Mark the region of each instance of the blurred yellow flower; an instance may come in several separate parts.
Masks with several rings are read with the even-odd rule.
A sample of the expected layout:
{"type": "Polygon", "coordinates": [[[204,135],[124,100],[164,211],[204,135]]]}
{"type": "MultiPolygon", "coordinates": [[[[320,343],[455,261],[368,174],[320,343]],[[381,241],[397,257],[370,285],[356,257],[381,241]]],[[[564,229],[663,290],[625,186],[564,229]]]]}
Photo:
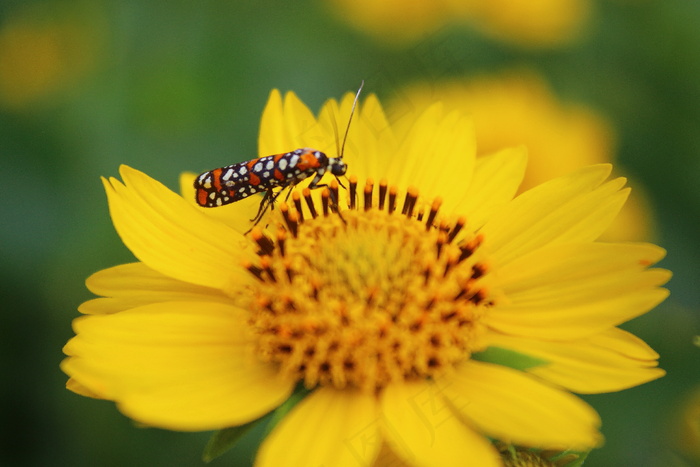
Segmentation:
{"type": "Polygon", "coordinates": [[[25,11],[16,12],[7,18],[0,27],[0,106],[12,109],[22,108],[42,99],[77,82],[94,63],[96,52],[100,39],[96,16],[90,13],[67,10],[58,15],[54,12],[37,10],[36,6],[25,11]]]}
{"type": "MultiPolygon", "coordinates": [[[[528,165],[520,191],[524,191],[553,178],[560,176],[587,165],[614,161],[614,134],[608,122],[600,115],[582,105],[568,104],[560,102],[540,77],[533,72],[513,73],[497,76],[484,76],[465,80],[440,83],[418,83],[397,91],[397,97],[388,106],[388,113],[400,119],[403,114],[437,101],[442,101],[448,111],[455,109],[471,114],[474,120],[479,155],[484,155],[519,144],[525,145],[529,155],[528,165]]],[[[603,236],[607,240],[645,240],[652,237],[652,216],[643,192],[636,184],[632,184],[634,193],[617,218],[603,236]]]]}
{"type": "Polygon", "coordinates": [[[700,462],[700,386],[696,386],[690,393],[684,397],[679,406],[674,412],[672,430],[669,437],[672,445],[675,450],[684,457],[695,462],[700,462]]]}
{"type": "Polygon", "coordinates": [[[416,41],[450,24],[468,23],[490,36],[527,47],[545,47],[566,44],[579,35],[584,27],[591,12],[591,0],[433,0],[413,0],[400,2],[396,0],[330,0],[339,16],[358,28],[383,39],[396,42],[416,41]]]}
{"type": "MultiPolygon", "coordinates": [[[[396,126],[388,121],[377,99],[371,95],[357,110],[344,156],[351,172],[346,191],[329,181],[336,203],[329,202],[329,191],[303,189],[309,180],[294,188],[289,204],[280,202],[249,235],[244,235],[261,198],[252,197],[215,209],[200,208],[194,203],[193,175],[183,175],[184,199],[136,169],[121,167],[121,179],[104,180],[111,214],[117,232],[139,261],[102,270],[86,280],[89,289],[102,297],[83,303],[61,368],[70,376],[69,388],[79,394],[113,400],[124,414],[143,424],[177,430],[210,430],[246,424],[278,408],[301,383],[311,392],[276,424],[261,446],[256,461],[257,466],[377,465],[392,457],[408,465],[455,465],[488,467],[502,464],[488,437],[528,446],[584,450],[601,444],[596,411],[567,391],[590,393],[622,390],[663,376],[654,350],[616,325],[647,312],[667,296],[668,271],[648,268],[664,256],[664,250],[651,244],[608,244],[596,242],[628,197],[624,179],[608,180],[610,165],[593,165],[543,184],[514,198],[526,167],[525,149],[506,149],[478,159],[471,121],[459,111],[444,112],[440,104],[415,109],[396,126]]],[[[326,104],[317,118],[292,94],[272,93],[261,122],[260,153],[266,155],[308,145],[331,154],[335,145],[332,120],[350,113],[352,96],[326,104]]]]}

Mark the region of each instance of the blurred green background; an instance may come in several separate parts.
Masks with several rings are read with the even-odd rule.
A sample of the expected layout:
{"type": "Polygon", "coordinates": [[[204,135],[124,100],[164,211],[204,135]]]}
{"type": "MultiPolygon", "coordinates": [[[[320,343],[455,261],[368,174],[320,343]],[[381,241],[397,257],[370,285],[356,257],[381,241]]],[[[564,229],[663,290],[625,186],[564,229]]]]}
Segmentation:
{"type": "MultiPolygon", "coordinates": [[[[412,42],[387,42],[354,29],[324,1],[137,1],[133,0],[0,1],[0,187],[2,191],[1,260],[3,310],[0,359],[3,374],[0,449],[0,465],[143,466],[198,466],[208,433],[189,434],[137,428],[111,404],[80,397],[63,389],[66,378],[59,369],[62,345],[73,335],[70,326],[78,304],[91,297],[83,280],[96,270],[134,260],[112,228],[99,176],[116,176],[119,164],[130,164],[175,189],[180,171],[199,172],[256,156],[258,120],[271,88],[294,91],[314,110],[325,100],[355,89],[365,79],[365,90],[388,100],[398,97],[402,84],[501,71],[521,66],[540,71],[561,100],[583,103],[605,115],[616,132],[618,158],[628,174],[645,186],[658,223],[655,241],[669,250],[662,265],[674,271],[670,298],[655,310],[625,325],[660,352],[666,378],[620,393],[584,397],[601,413],[607,445],[591,454],[587,466],[654,466],[695,465],[679,447],[678,414],[683,401],[700,383],[700,349],[692,345],[692,336],[700,333],[700,42],[700,2],[693,0],[598,0],[580,40],[560,47],[531,47],[493,40],[464,25],[448,25],[412,42]]],[[[214,461],[212,465],[250,465],[253,437],[243,446],[214,461]]]]}

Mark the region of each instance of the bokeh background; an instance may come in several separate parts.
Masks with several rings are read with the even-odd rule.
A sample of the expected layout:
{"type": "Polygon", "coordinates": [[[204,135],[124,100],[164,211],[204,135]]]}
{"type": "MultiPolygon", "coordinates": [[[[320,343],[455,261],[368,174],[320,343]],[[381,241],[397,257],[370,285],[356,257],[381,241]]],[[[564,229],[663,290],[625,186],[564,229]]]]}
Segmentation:
{"type": "MultiPolygon", "coordinates": [[[[607,445],[591,454],[586,466],[700,466],[700,349],[692,344],[700,329],[700,6],[698,0],[503,0],[377,1],[325,0],[277,1],[7,0],[0,2],[0,263],[3,316],[0,322],[1,406],[0,466],[198,466],[209,433],[177,433],[138,427],[119,413],[112,403],[83,398],[64,390],[65,378],[58,367],[78,304],[90,297],[83,280],[98,269],[134,260],[111,226],[100,176],[115,176],[121,163],[136,167],[175,189],[180,171],[202,171],[257,156],[258,119],[271,89],[294,90],[312,109],[365,83],[365,93],[377,93],[394,115],[425,100],[439,98],[474,112],[480,147],[486,150],[523,142],[540,155],[535,180],[590,161],[615,160],[617,173],[629,176],[635,189],[633,205],[610,238],[655,241],[669,250],[662,265],[674,271],[670,298],[654,311],[624,326],[650,343],[660,354],[667,377],[625,392],[584,397],[601,412],[607,445]]],[[[249,465],[256,439],[254,435],[211,465],[249,465]]]]}

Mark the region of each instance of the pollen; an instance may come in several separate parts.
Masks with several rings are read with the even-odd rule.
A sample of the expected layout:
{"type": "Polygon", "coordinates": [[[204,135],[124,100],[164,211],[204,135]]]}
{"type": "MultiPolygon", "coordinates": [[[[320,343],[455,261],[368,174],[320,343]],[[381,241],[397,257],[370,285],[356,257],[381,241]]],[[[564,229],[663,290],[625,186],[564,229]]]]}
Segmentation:
{"type": "Polygon", "coordinates": [[[258,358],[277,366],[283,375],[301,381],[309,388],[318,386],[353,387],[372,392],[396,381],[435,377],[484,347],[481,341],[485,330],[483,318],[495,301],[488,289],[489,269],[482,246],[483,238],[470,230],[466,218],[446,219],[440,215],[440,198],[424,205],[416,189],[408,189],[401,202],[397,189],[381,181],[377,190],[372,180],[367,180],[363,189],[357,189],[357,179],[350,177],[349,201],[338,206],[338,187],[335,182],[322,194],[320,206],[307,191],[293,193],[291,205],[279,204],[277,225],[265,231],[257,227],[249,234],[258,247],[258,262],[244,265],[256,279],[250,323],[254,333],[258,358]]]}

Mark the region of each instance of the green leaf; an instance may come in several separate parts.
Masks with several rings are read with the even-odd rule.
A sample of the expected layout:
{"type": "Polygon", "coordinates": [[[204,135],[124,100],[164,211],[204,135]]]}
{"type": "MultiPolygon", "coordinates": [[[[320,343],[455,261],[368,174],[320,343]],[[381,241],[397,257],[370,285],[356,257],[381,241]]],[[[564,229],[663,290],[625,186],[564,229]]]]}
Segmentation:
{"type": "Polygon", "coordinates": [[[479,361],[497,364],[522,371],[549,363],[547,360],[535,357],[512,350],[498,347],[490,347],[484,351],[473,354],[472,358],[479,361]]]}
{"type": "Polygon", "coordinates": [[[555,463],[558,458],[564,457],[569,454],[575,454],[579,456],[578,458],[573,461],[569,463],[564,465],[563,467],[580,467],[584,464],[585,460],[590,452],[590,451],[583,452],[579,451],[566,451],[560,454],[562,455],[553,458],[549,460],[555,463]]]}
{"type": "Polygon", "coordinates": [[[273,412],[265,430],[265,434],[263,438],[267,436],[272,430],[289,412],[292,408],[311,392],[311,391],[300,385],[290,397],[273,412]]]}
{"type": "Polygon", "coordinates": [[[310,392],[301,385],[295,391],[285,402],[276,409],[260,418],[243,425],[227,428],[214,432],[206,446],[202,456],[203,461],[207,463],[219,457],[235,446],[238,442],[244,436],[251,430],[262,423],[266,423],[264,434],[261,439],[264,439],[289,411],[310,392]]]}
{"type": "Polygon", "coordinates": [[[265,419],[272,418],[269,414],[243,425],[227,428],[214,432],[206,446],[202,456],[203,461],[207,463],[220,456],[235,446],[238,441],[247,433],[265,419]]]}

